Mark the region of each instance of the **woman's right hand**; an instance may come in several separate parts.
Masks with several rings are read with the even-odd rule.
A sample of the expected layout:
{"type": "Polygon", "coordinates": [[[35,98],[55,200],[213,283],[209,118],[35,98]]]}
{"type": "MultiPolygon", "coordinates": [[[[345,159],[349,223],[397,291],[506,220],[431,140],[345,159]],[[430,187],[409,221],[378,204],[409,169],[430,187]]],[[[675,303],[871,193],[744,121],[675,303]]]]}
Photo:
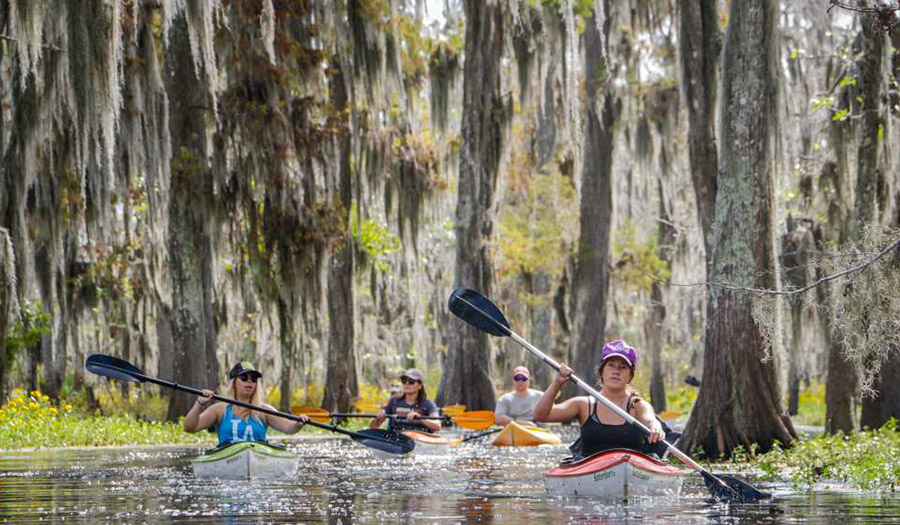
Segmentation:
{"type": "Polygon", "coordinates": [[[197,402],[203,410],[204,409],[209,406],[213,399],[214,391],[206,389],[204,389],[201,396],[198,396],[197,402]]]}
{"type": "Polygon", "coordinates": [[[561,387],[568,381],[570,376],[574,373],[574,370],[565,364],[561,364],[556,377],[554,381],[555,381],[556,386],[561,387]]]}

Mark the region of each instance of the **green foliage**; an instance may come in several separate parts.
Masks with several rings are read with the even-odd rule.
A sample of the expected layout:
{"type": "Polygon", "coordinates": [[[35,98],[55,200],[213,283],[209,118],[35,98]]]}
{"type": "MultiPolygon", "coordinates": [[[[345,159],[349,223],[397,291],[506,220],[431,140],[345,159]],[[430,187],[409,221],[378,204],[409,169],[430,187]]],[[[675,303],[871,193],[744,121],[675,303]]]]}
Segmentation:
{"type": "Polygon", "coordinates": [[[896,452],[900,447],[900,434],[897,430],[897,422],[893,419],[880,429],[847,435],[839,434],[821,437],[798,443],[790,449],[775,448],[766,454],[749,459],[768,479],[781,480],[786,473],[796,488],[811,490],[815,483],[825,481],[842,482],[867,491],[895,491],[900,489],[900,456],[896,452]]]}
{"type": "Polygon", "coordinates": [[[183,431],[179,423],[161,423],[141,421],[129,415],[109,417],[93,414],[81,413],[69,404],[54,405],[50,398],[36,391],[29,393],[16,389],[8,403],[0,408],[0,449],[39,448],[73,446],[94,446],[136,444],[191,443],[209,442],[212,438],[208,433],[189,434],[183,431]]]}
{"type": "Polygon", "coordinates": [[[825,384],[814,383],[808,388],[801,390],[798,397],[798,414],[791,419],[796,424],[812,426],[823,426],[825,423],[826,410],[825,399],[825,384]]]}
{"type": "Polygon", "coordinates": [[[388,256],[401,248],[401,242],[398,236],[391,231],[384,225],[371,219],[363,219],[361,223],[357,221],[356,214],[351,213],[351,233],[355,241],[371,261],[376,265],[379,270],[384,271],[388,269],[388,256]]]}
{"type": "Polygon", "coordinates": [[[505,277],[521,273],[530,274],[543,271],[553,278],[560,276],[566,264],[566,258],[577,228],[577,205],[575,191],[569,179],[557,171],[544,175],[532,175],[528,173],[520,173],[521,179],[511,181],[517,196],[510,205],[504,206],[500,222],[501,237],[498,244],[501,254],[498,258],[498,275],[505,277]]]}
{"type": "Polygon", "coordinates": [[[20,316],[13,324],[7,335],[5,343],[5,349],[7,357],[7,362],[12,362],[19,354],[21,350],[38,344],[43,336],[50,333],[50,315],[44,312],[40,300],[27,304],[21,310],[20,316]]]}
{"type": "Polygon", "coordinates": [[[666,262],[659,257],[659,247],[655,234],[643,241],[638,239],[635,224],[630,220],[616,233],[614,247],[615,275],[630,288],[640,291],[649,292],[653,283],[660,280],[665,281],[670,278],[671,273],[666,262]]]}
{"type": "Polygon", "coordinates": [[[668,410],[680,412],[685,414],[690,412],[697,397],[698,393],[698,389],[693,387],[679,386],[676,390],[668,389],[666,393],[667,403],[668,410]]]}

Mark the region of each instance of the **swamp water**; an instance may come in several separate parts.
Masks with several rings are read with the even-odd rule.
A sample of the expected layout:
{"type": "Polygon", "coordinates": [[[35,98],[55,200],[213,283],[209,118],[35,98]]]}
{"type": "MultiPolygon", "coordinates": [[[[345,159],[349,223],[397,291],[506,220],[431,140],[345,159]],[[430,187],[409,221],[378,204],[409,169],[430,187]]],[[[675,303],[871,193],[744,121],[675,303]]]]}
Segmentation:
{"type": "Polygon", "coordinates": [[[547,496],[541,475],[567,453],[566,447],[498,448],[482,443],[463,444],[443,455],[421,456],[390,461],[374,458],[367,449],[347,439],[312,437],[294,442],[290,447],[303,457],[296,479],[278,481],[223,481],[194,478],[189,459],[203,450],[197,447],[159,447],[0,452],[0,523],[68,522],[169,523],[495,523],[499,524],[588,523],[900,523],[900,496],[874,496],[851,491],[796,492],[786,485],[757,484],[774,495],[773,499],[760,504],[728,505],[709,502],[699,476],[689,475],[682,497],[670,500],[621,504],[602,503],[586,498],[559,498],[547,496]]]}

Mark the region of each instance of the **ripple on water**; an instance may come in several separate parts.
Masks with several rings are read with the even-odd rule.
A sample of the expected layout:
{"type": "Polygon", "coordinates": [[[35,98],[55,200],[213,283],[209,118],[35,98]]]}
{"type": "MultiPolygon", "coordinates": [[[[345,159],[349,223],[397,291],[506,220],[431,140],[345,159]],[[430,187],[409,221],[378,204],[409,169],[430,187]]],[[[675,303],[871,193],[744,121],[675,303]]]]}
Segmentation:
{"type": "Polygon", "coordinates": [[[894,496],[877,497],[830,488],[809,494],[796,492],[784,485],[765,486],[776,495],[772,501],[751,505],[726,505],[709,502],[699,478],[691,475],[682,498],[612,504],[584,498],[548,497],[541,475],[567,454],[565,447],[519,448],[496,448],[482,442],[453,447],[448,454],[423,455],[385,460],[374,457],[367,449],[346,439],[316,439],[296,442],[292,447],[303,459],[295,480],[237,482],[194,478],[189,460],[203,449],[160,447],[5,453],[0,457],[0,521],[29,524],[41,520],[93,523],[103,521],[133,522],[234,523],[253,522],[276,523],[398,523],[412,521],[451,523],[566,523],[675,522],[680,523],[882,522],[900,522],[900,500],[894,496]]]}

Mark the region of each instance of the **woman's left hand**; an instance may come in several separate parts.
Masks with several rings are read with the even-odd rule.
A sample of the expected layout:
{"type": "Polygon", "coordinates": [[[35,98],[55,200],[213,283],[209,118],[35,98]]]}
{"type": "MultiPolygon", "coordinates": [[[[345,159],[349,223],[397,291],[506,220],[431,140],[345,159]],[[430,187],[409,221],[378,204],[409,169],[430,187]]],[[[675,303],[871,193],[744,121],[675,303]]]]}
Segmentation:
{"type": "Polygon", "coordinates": [[[412,421],[418,418],[419,414],[414,411],[412,411],[407,414],[406,418],[408,421],[412,421]]]}
{"type": "Polygon", "coordinates": [[[298,414],[297,417],[299,421],[302,425],[304,425],[309,421],[309,417],[308,416],[303,414],[298,414]]]}

